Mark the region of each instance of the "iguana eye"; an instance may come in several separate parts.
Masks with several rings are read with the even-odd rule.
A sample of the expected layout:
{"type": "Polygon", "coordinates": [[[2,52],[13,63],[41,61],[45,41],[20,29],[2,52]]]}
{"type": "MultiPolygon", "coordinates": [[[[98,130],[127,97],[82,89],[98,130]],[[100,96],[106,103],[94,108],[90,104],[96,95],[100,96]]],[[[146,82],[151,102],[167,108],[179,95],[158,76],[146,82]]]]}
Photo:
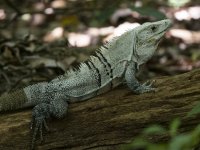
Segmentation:
{"type": "Polygon", "coordinates": [[[155,26],[152,26],[151,29],[153,32],[157,29],[156,28],[155,26]]]}

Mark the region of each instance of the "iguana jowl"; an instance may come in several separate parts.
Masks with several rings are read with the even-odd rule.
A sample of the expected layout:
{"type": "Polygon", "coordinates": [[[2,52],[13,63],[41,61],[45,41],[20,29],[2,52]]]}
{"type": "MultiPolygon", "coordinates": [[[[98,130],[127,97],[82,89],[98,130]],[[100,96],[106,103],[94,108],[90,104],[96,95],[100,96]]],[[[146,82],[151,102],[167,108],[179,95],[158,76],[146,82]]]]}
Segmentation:
{"type": "Polygon", "coordinates": [[[49,82],[44,82],[29,86],[11,93],[0,96],[0,111],[7,111],[30,106],[34,106],[32,116],[33,137],[32,142],[32,147],[33,149],[37,133],[42,134],[42,128],[48,129],[45,120],[51,117],[61,118],[66,114],[68,105],[71,102],[85,100],[110,90],[125,81],[130,89],[136,93],[142,93],[151,91],[156,89],[151,87],[151,83],[146,82],[141,85],[135,77],[135,74],[139,68],[139,66],[147,61],[151,58],[155,51],[161,38],[162,38],[166,31],[171,25],[171,21],[167,19],[155,22],[147,23],[128,31],[120,36],[115,38],[108,43],[101,47],[99,51],[97,51],[95,56],[91,56],[89,60],[80,64],[78,71],[70,70],[63,75],[56,78],[49,82]]]}

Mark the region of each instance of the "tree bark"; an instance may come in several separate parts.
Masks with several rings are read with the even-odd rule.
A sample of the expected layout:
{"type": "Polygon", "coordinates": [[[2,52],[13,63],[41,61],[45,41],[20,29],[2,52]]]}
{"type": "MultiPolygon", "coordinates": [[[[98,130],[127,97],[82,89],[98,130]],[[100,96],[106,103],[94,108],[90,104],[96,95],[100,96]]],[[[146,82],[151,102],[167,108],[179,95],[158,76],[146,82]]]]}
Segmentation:
{"type": "MultiPolygon", "coordinates": [[[[121,86],[107,93],[94,98],[87,101],[76,103],[70,105],[68,113],[65,118],[58,120],[53,119],[47,123],[49,123],[50,132],[44,136],[45,139],[42,143],[38,142],[36,147],[43,150],[50,149],[68,149],[73,150],[90,149],[95,150],[99,149],[103,150],[114,149],[119,149],[124,144],[128,143],[142,131],[146,127],[151,124],[161,124],[167,127],[172,119],[178,117],[183,118],[183,124],[180,131],[185,132],[192,128],[200,122],[200,117],[196,118],[185,119],[184,117],[199,100],[200,98],[200,70],[196,70],[183,74],[170,77],[163,77],[155,79],[154,86],[158,89],[156,92],[137,95],[132,92],[125,86],[121,86]]],[[[31,110],[21,110],[13,112],[0,114],[0,149],[8,150],[17,149],[29,149],[30,145],[31,135],[29,126],[31,118],[31,110]]],[[[157,137],[156,140],[162,140],[163,137],[157,137]]]]}

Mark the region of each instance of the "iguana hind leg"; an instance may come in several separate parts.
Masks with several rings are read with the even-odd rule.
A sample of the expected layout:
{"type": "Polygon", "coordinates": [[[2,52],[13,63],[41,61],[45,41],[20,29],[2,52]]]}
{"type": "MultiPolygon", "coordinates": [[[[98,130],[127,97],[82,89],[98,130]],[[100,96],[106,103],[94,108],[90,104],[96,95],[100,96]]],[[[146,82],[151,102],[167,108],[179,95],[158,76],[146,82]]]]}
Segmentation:
{"type": "Polygon", "coordinates": [[[44,128],[47,132],[48,131],[48,127],[46,123],[46,119],[48,119],[51,117],[57,118],[61,118],[66,114],[68,105],[66,96],[57,94],[53,100],[48,103],[43,103],[36,105],[33,109],[32,117],[31,128],[33,132],[33,135],[31,143],[31,149],[34,149],[35,145],[36,138],[39,133],[40,139],[41,140],[43,140],[43,130],[44,128]]]}

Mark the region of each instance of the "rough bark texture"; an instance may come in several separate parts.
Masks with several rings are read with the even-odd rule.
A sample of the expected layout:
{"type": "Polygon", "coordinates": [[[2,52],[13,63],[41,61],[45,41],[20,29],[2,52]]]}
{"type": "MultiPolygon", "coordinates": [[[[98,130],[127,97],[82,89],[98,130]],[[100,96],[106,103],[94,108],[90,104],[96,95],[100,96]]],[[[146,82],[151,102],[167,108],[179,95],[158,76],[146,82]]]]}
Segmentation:
{"type": "MultiPolygon", "coordinates": [[[[157,79],[154,85],[159,90],[155,93],[147,93],[140,95],[135,95],[125,86],[117,88],[107,93],[84,102],[71,104],[67,116],[61,120],[51,120],[49,124],[50,132],[44,136],[45,140],[41,143],[37,142],[37,149],[47,150],[48,149],[68,149],[72,150],[89,149],[95,150],[99,149],[104,150],[118,148],[122,145],[129,142],[148,125],[158,123],[167,126],[172,119],[176,117],[180,117],[183,118],[183,122],[182,131],[186,131],[194,127],[200,120],[200,118],[192,118],[189,120],[185,120],[184,117],[189,110],[200,100],[200,70],[196,70],[183,74],[171,77],[164,77],[157,79]]],[[[8,150],[9,149],[29,149],[29,147],[31,136],[29,128],[31,116],[31,110],[21,110],[19,111],[0,114],[0,149],[8,150]]]]}

